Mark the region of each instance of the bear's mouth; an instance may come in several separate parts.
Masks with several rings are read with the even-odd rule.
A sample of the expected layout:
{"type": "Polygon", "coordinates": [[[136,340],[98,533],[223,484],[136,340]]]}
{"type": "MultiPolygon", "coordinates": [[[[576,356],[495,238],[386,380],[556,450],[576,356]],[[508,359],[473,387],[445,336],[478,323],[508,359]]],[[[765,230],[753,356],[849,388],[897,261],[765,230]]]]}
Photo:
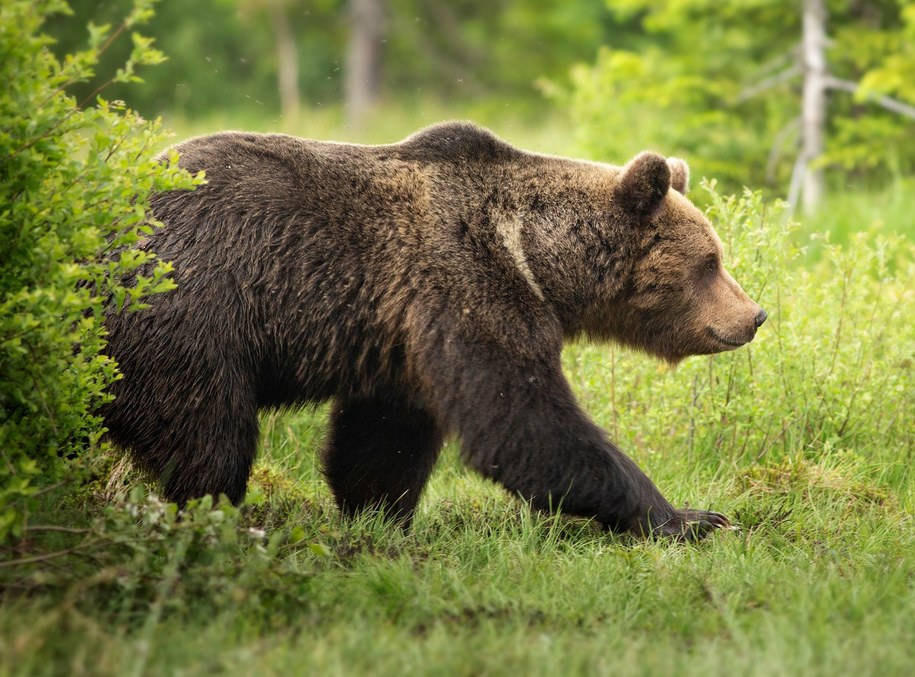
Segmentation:
{"type": "Polygon", "coordinates": [[[745,344],[748,341],[731,339],[720,334],[712,327],[707,327],[708,333],[717,341],[728,346],[739,347],[745,344]]]}

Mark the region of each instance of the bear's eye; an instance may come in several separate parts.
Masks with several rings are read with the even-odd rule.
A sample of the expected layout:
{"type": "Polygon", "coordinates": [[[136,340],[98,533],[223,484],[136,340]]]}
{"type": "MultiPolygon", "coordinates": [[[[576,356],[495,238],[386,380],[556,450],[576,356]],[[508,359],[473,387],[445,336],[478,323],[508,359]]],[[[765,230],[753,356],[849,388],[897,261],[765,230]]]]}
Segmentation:
{"type": "Polygon", "coordinates": [[[710,258],[706,260],[704,268],[708,271],[713,272],[717,269],[717,258],[710,258]]]}

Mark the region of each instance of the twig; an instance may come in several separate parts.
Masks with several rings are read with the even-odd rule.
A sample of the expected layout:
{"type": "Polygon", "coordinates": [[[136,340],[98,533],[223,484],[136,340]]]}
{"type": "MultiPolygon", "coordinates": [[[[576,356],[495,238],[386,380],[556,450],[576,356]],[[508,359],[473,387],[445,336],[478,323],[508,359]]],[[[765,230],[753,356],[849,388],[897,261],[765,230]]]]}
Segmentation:
{"type": "Polygon", "coordinates": [[[138,642],[139,654],[133,666],[132,675],[139,677],[144,673],[149,657],[152,637],[160,622],[168,597],[172,594],[172,589],[180,574],[181,566],[183,564],[190,541],[186,538],[178,541],[163,573],[155,600],[151,604],[150,610],[140,634],[140,641],[138,642]]]}
{"type": "Polygon", "coordinates": [[[109,539],[100,538],[93,540],[84,542],[70,548],[16,560],[0,561],[0,568],[4,568],[36,563],[53,559],[74,553],[84,548],[90,547],[109,539]]]}
{"type": "Polygon", "coordinates": [[[739,93],[736,99],[736,103],[742,103],[760,94],[765,91],[790,80],[801,74],[801,69],[797,64],[793,64],[782,71],[766,78],[746,88],[739,93]]]}
{"type": "MultiPolygon", "coordinates": [[[[915,107],[887,96],[875,94],[868,94],[867,100],[872,102],[886,109],[904,116],[915,119],[915,107]]],[[[860,84],[850,81],[829,76],[825,80],[825,86],[830,89],[836,89],[846,91],[852,93],[857,93],[861,88],[860,84]]]]}
{"type": "MultiPolygon", "coordinates": [[[[30,140],[10,153],[9,156],[11,158],[28,149],[40,141],[48,137],[71,118],[76,113],[82,111],[84,104],[90,99],[96,96],[107,87],[114,83],[115,79],[113,78],[93,91],[93,92],[74,108],[69,111],[66,115],[41,134],[34,137],[30,140]]],[[[112,33],[104,44],[95,55],[99,58],[123,32],[127,27],[127,22],[124,22],[112,33]]],[[[52,99],[76,80],[72,79],[62,85],[46,99],[46,101],[52,99]]]]}
{"type": "Polygon", "coordinates": [[[83,528],[75,528],[53,525],[38,525],[34,526],[27,526],[25,531],[29,532],[33,531],[38,532],[57,532],[75,534],[83,534],[91,532],[91,529],[83,528]]]}
{"type": "Polygon", "coordinates": [[[798,157],[793,168],[789,186],[788,199],[788,217],[791,218],[795,213],[799,199],[804,174],[808,163],[808,159],[802,150],[798,157]]]}
{"type": "Polygon", "coordinates": [[[795,419],[788,419],[783,422],[783,425],[779,433],[772,437],[771,442],[768,438],[768,433],[760,446],[760,450],[756,455],[754,459],[754,463],[759,463],[767,454],[770,449],[781,439],[784,439],[787,432],[791,426],[795,419]]]}
{"type": "Polygon", "coordinates": [[[800,126],[801,121],[800,116],[792,120],[776,133],[774,140],[767,159],[766,172],[766,177],[770,182],[774,182],[776,169],[778,162],[781,158],[783,146],[793,132],[794,134],[800,126]]]}
{"type": "Polygon", "coordinates": [[[41,496],[69,483],[73,480],[70,479],[67,479],[60,481],[44,487],[33,493],[21,496],[12,501],[11,504],[14,505],[26,499],[32,499],[41,496]]]}
{"type": "MultiPolygon", "coordinates": [[[[96,63],[98,63],[98,59],[106,52],[117,38],[126,30],[127,25],[124,21],[117,29],[110,34],[106,41],[95,53],[96,63]]],[[[69,79],[58,87],[44,100],[39,104],[38,109],[43,106],[55,96],[66,90],[66,88],[78,81],[78,77],[74,77],[69,79]]]]}

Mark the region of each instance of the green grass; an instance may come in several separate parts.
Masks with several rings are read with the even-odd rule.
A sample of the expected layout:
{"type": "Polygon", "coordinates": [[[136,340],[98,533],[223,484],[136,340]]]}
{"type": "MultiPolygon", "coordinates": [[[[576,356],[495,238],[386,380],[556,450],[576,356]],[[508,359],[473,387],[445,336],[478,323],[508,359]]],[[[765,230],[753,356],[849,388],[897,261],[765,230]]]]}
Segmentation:
{"type": "Polygon", "coordinates": [[[915,177],[900,177],[889,185],[876,188],[864,186],[848,185],[829,193],[822,208],[812,217],[805,219],[802,235],[807,236],[814,233],[829,233],[831,241],[848,244],[855,233],[866,232],[889,234],[899,233],[915,241],[915,217],[913,213],[913,202],[915,194],[915,177]]]}
{"type": "MultiPolygon", "coordinates": [[[[0,616],[0,672],[20,674],[129,674],[142,663],[144,673],[323,674],[633,674],[832,674],[842,669],[854,674],[906,674],[913,658],[915,543],[912,476],[885,485],[878,469],[829,457],[820,462],[716,473],[713,458],[686,463],[674,450],[643,460],[674,497],[718,505],[743,519],[742,530],[717,534],[699,546],[639,542],[604,534],[588,523],[533,514],[494,486],[464,471],[450,452],[438,468],[412,532],[404,534],[373,517],[345,523],[334,513],[326,489],[316,481],[309,450],[290,458],[284,450],[312,432],[321,417],[305,415],[268,435],[266,455],[270,467],[296,479],[282,487],[266,482],[284,523],[303,530],[302,545],[285,551],[282,568],[266,581],[197,580],[200,561],[183,562],[186,579],[177,578],[161,596],[168,602],[157,623],[147,624],[159,597],[131,599],[127,611],[117,607],[128,594],[101,581],[69,583],[63,597],[8,594],[0,616]]],[[[123,576],[138,564],[126,562],[123,576]]]]}
{"type": "Polygon", "coordinates": [[[572,345],[564,353],[565,371],[585,408],[631,454],[675,503],[714,508],[729,514],[740,527],[690,546],[613,536],[584,521],[539,514],[463,466],[453,442],[445,452],[428,487],[412,530],[405,534],[373,514],[345,522],[336,511],[317,462],[327,409],[263,416],[263,446],[246,507],[241,512],[202,503],[180,520],[104,460],[89,459],[90,483],[77,491],[65,486],[49,492],[21,542],[0,552],[0,675],[260,674],[827,675],[908,675],[915,660],[915,324],[915,256],[912,241],[846,233],[850,248],[822,247],[814,263],[797,247],[798,237],[758,195],[728,200],[712,194],[708,197],[734,275],[771,313],[754,344],[735,353],[689,360],[673,371],[641,356],[601,346],[572,345]],[[87,529],[79,533],[35,529],[44,524],[87,529]]]}

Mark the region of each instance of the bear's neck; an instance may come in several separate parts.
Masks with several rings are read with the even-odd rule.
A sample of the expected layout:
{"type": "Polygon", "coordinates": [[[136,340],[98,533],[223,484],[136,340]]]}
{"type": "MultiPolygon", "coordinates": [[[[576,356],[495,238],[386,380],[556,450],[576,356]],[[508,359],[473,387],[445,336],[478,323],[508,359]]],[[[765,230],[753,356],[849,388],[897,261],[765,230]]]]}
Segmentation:
{"type": "Polygon", "coordinates": [[[487,221],[493,224],[494,236],[508,252],[516,268],[538,299],[552,308],[567,338],[573,338],[588,330],[589,320],[597,303],[604,305],[625,283],[625,251],[630,243],[623,228],[610,219],[612,186],[619,168],[607,165],[542,156],[525,156],[521,161],[493,168],[487,182],[491,196],[481,207],[487,211],[487,221]]]}

